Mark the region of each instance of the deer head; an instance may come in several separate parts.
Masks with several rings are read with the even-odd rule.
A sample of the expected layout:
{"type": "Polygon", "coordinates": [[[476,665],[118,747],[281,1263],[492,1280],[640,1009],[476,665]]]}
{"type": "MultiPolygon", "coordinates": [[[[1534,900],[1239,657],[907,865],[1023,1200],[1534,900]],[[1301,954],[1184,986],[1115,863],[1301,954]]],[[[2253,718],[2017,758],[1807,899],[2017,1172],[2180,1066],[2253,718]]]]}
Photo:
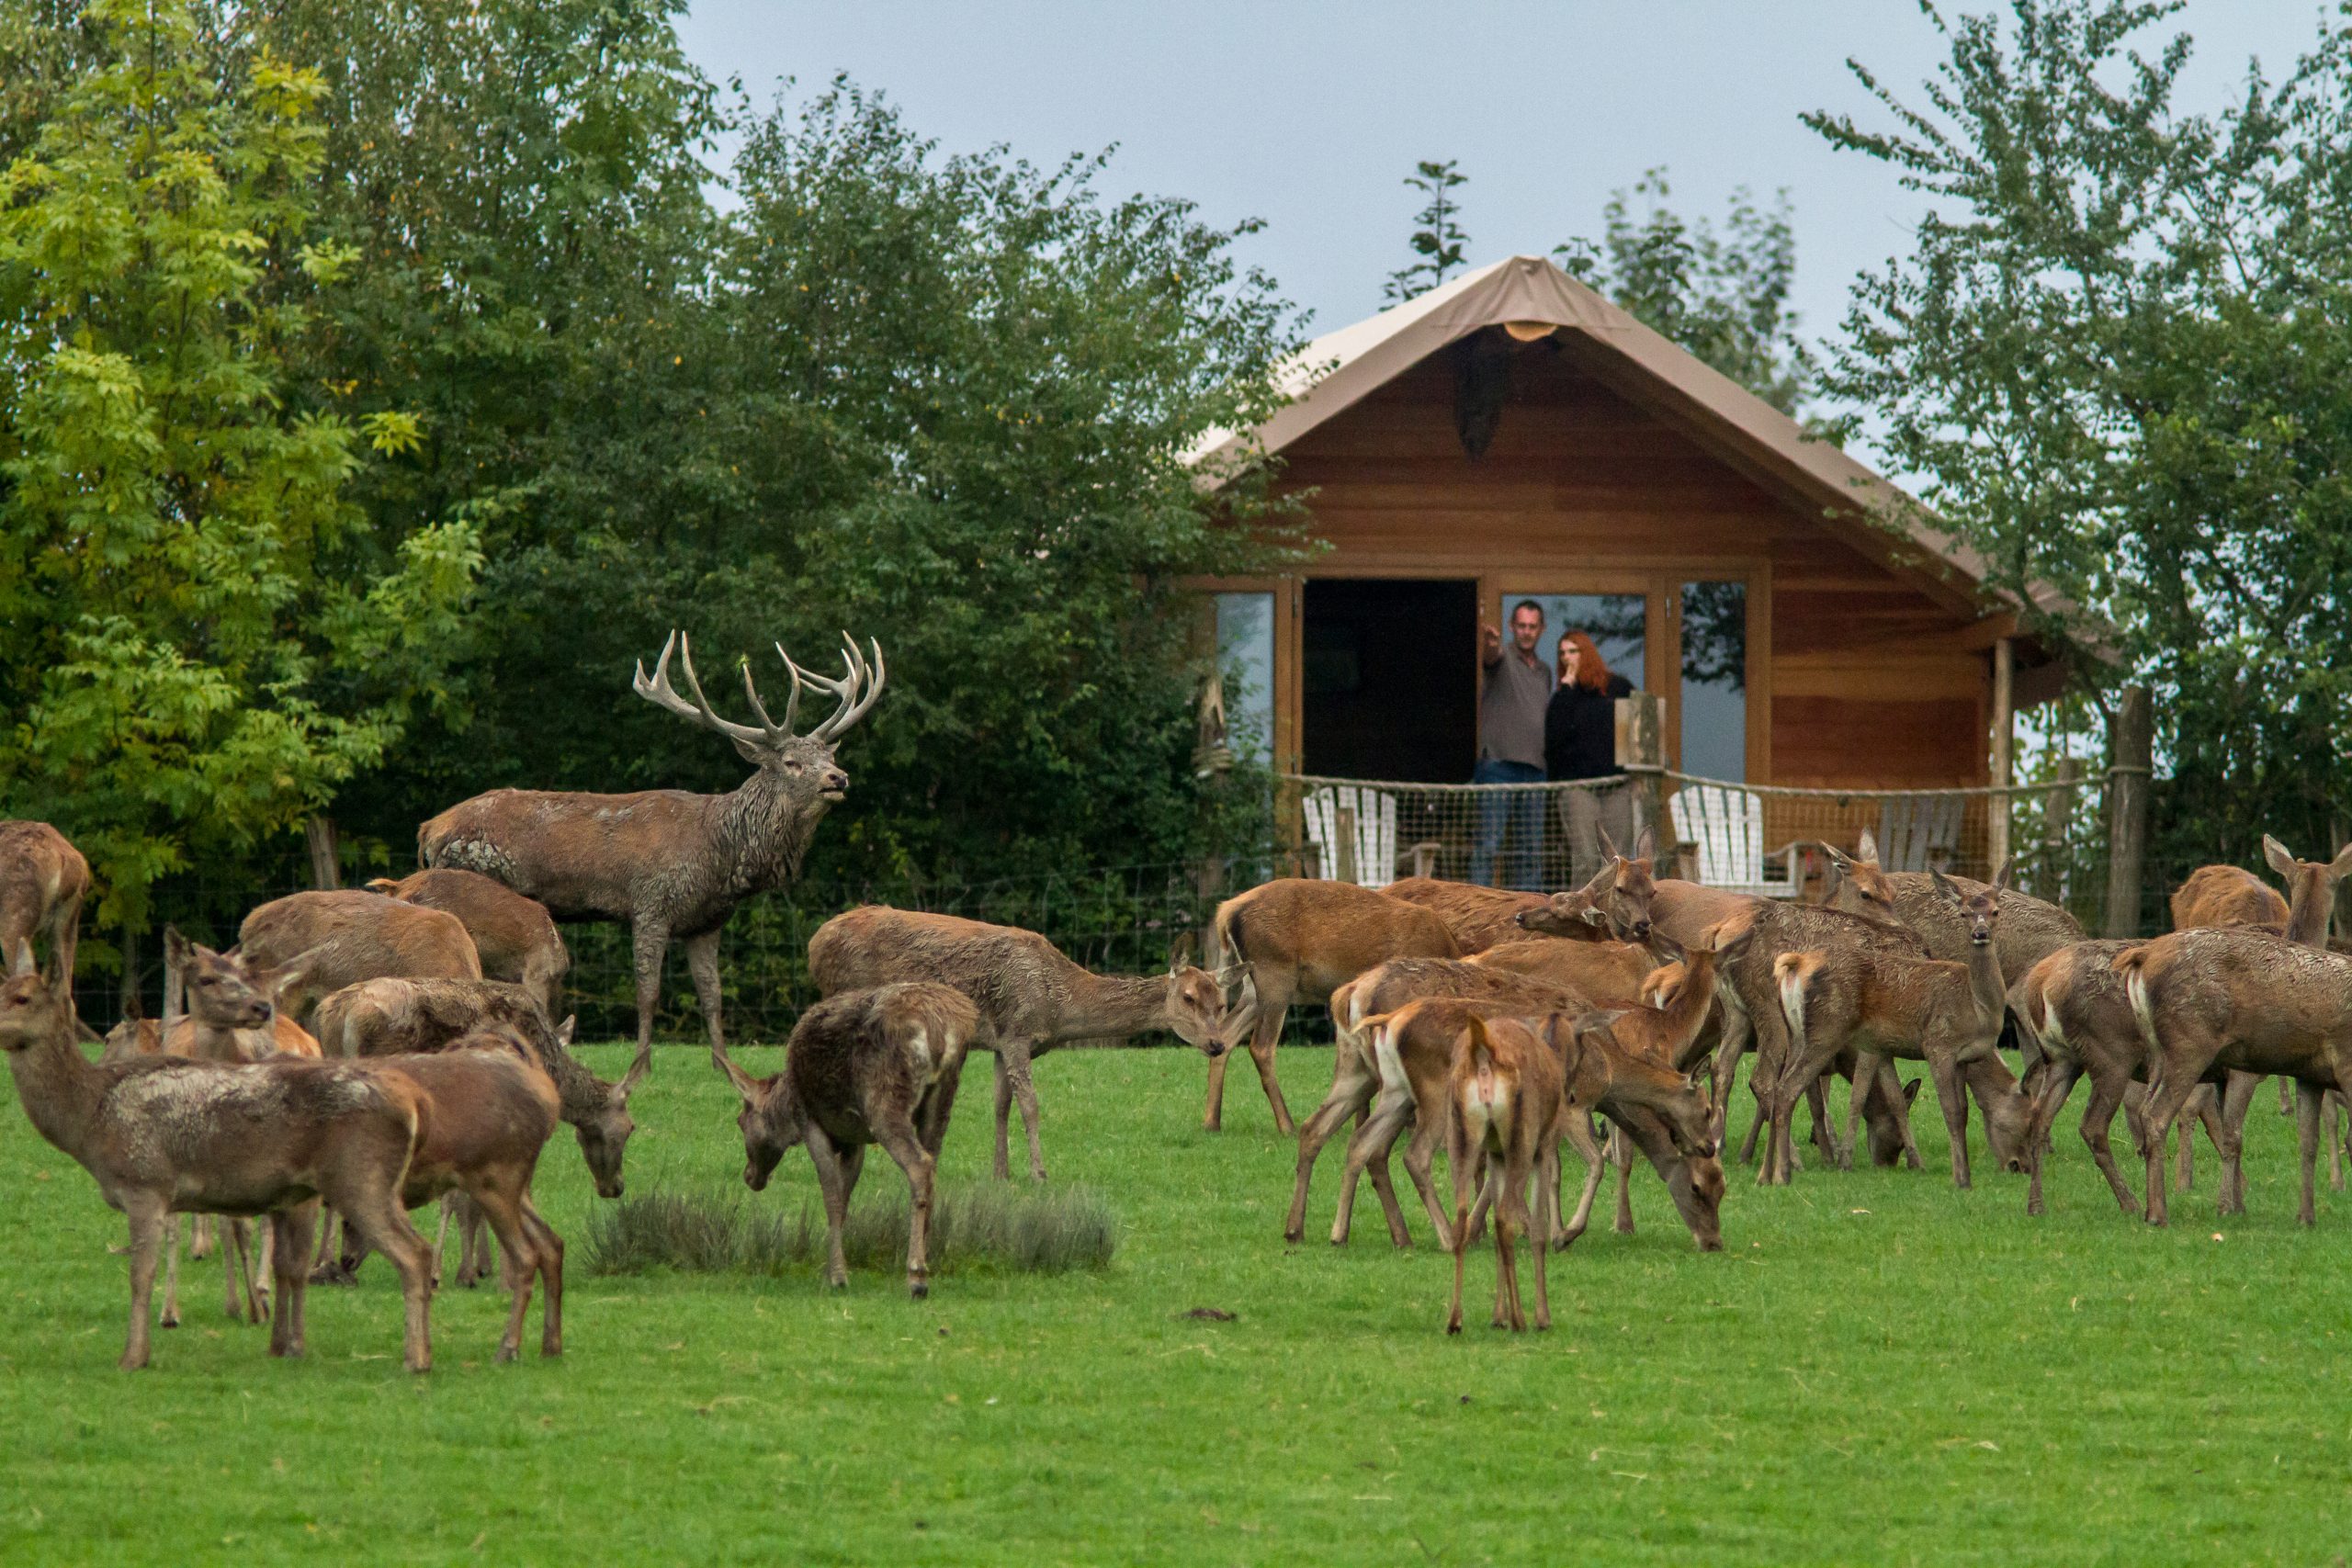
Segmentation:
{"type": "Polygon", "coordinates": [[[2331,863],[2305,862],[2295,859],[2278,840],[2267,833],[2262,840],[2266,861],[2285,883],[2291,909],[2320,911],[2315,932],[2309,939],[2321,943],[2325,942],[2329,916],[2333,913],[2334,891],[2337,882],[2352,872],[2352,844],[2345,845],[2331,863]]]}
{"type": "MultiPolygon", "coordinates": [[[[627,1145],[637,1126],[628,1110],[629,1097],[650,1067],[650,1049],[639,1052],[621,1079],[609,1086],[583,1073],[595,1087],[595,1097],[573,1123],[575,1136],[599,1197],[610,1200],[621,1198],[625,1189],[623,1167],[627,1145]]],[[[575,1036],[576,1019],[568,1015],[553,1032],[558,1048],[568,1051],[575,1036]]]]}
{"type": "Polygon", "coordinates": [[[1221,1055],[1229,1046],[1224,1032],[1227,1023],[1224,993],[1213,974],[1182,962],[1181,953],[1171,963],[1167,980],[1169,1028],[1186,1043],[1198,1048],[1212,1060],[1221,1055]]]}
{"type": "Polygon", "coordinates": [[[1822,846],[1838,874],[1826,900],[1827,906],[1889,924],[1902,923],[1895,904],[1894,883],[1881,867],[1874,834],[1866,828],[1860,833],[1855,853],[1850,855],[1832,845],[1822,846]]]}
{"type": "Polygon", "coordinates": [[[670,712],[729,739],[744,760],[759,769],[795,807],[814,817],[844,797],[850,779],[835,761],[835,744],[873,705],[884,685],[887,672],[877,641],[871,642],[871,662],[844,632],[845,671],[842,679],[830,679],[802,669],[776,644],[793,682],[781,725],[772,719],[757,692],[747,658],[742,664],[744,690],[758,725],[741,725],[718,716],[705,695],[691,660],[690,640],[674,629],[665,642],[652,678],[637,663],[631,686],[638,694],[670,712]],[[806,687],[834,696],[838,705],[831,716],[805,735],[793,732],[800,700],[806,687]],[[670,683],[670,662],[673,650],[679,654],[691,702],[670,683]]]}
{"type": "Polygon", "coordinates": [[[44,977],[37,966],[29,940],[19,941],[5,982],[0,982],[0,1049],[15,1054],[50,1039],[72,1040],[71,979],[61,968],[59,975],[44,977]]]}
{"type": "Polygon", "coordinates": [[[2014,863],[2013,860],[2003,863],[1992,884],[1973,893],[1965,893],[1939,871],[1930,871],[1932,884],[1939,897],[1958,908],[1966,925],[1971,946],[1986,947],[1993,942],[1994,929],[1999,911],[1998,896],[2008,887],[2014,863]]]}
{"type": "Polygon", "coordinates": [[[185,978],[190,1017],[202,1027],[227,1030],[267,1029],[285,992],[299,987],[307,973],[309,953],[300,954],[276,969],[254,964],[236,949],[220,953],[190,941],[168,924],[164,934],[167,958],[185,978]]]}
{"type": "Polygon", "coordinates": [[[713,1049],[713,1065],[726,1077],[743,1100],[737,1121],[747,1154],[743,1179],[752,1191],[763,1191],[783,1155],[805,1140],[805,1125],[796,1099],[782,1072],[757,1079],[736,1064],[722,1049],[713,1049]]]}
{"type": "Polygon", "coordinates": [[[1610,859],[1585,887],[1553,894],[1545,905],[1519,911],[1513,919],[1521,929],[1540,934],[1558,936],[1590,935],[1589,928],[1600,928],[1624,941],[1647,942],[1651,931],[1651,901],[1656,891],[1651,864],[1655,835],[1645,828],[1635,844],[1636,856],[1630,860],[1619,853],[1603,829],[1601,839],[1610,859]]]}

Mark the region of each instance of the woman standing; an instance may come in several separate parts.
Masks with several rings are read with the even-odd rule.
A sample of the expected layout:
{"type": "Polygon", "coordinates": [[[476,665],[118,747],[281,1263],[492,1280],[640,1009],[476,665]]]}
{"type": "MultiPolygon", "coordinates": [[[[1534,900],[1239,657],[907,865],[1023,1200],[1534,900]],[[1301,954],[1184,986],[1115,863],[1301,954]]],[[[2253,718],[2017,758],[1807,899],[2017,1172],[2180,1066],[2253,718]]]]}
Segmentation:
{"type": "MultiPolygon", "coordinates": [[[[1614,700],[1633,694],[1627,678],[1611,671],[1587,632],[1572,628],[1563,633],[1557,643],[1557,684],[1548,702],[1544,718],[1544,753],[1548,780],[1553,783],[1604,778],[1617,774],[1614,700]]],[[[1604,827],[1617,844],[1630,844],[1634,838],[1631,787],[1621,783],[1598,788],[1581,787],[1560,792],[1560,816],[1570,846],[1572,885],[1583,886],[1600,872],[1603,858],[1600,835],[1604,827]]]]}

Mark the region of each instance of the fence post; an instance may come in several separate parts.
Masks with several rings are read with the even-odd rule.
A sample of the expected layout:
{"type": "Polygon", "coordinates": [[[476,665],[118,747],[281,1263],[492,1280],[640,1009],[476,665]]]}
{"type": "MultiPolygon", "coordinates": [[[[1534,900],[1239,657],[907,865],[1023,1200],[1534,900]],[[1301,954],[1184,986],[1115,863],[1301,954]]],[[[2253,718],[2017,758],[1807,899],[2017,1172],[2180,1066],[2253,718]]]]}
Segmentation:
{"type": "Polygon", "coordinates": [[[337,829],[333,819],[323,814],[312,814],[305,820],[305,836],[311,869],[312,886],[315,890],[335,890],[340,888],[337,829]]]}
{"type": "MultiPolygon", "coordinates": [[[[1665,871],[1674,865],[1669,837],[1663,825],[1667,822],[1664,736],[1665,731],[1663,698],[1654,694],[1639,691],[1617,702],[1621,714],[1619,766],[1628,775],[1642,815],[1634,829],[1637,840],[1642,827],[1650,826],[1657,830],[1660,870],[1665,871]]],[[[1630,854],[1633,846],[1620,846],[1630,854]]]]}
{"type": "Polygon", "coordinates": [[[2109,852],[2107,897],[2107,936],[2126,939],[2139,935],[2143,872],[2148,824],[2153,754],[2153,717],[2151,694],[2145,686],[2125,687],[2111,724],[2108,797],[2109,852]]]}
{"type": "Polygon", "coordinates": [[[2054,783],[2046,800],[2043,840],[2044,895],[2053,902],[2064,904],[2069,894],[2066,850],[2075,790],[2082,773],[2080,760],[2064,756],[2055,763],[2054,783]]]}
{"type": "MultiPolygon", "coordinates": [[[[1990,750],[1990,782],[1997,792],[2014,784],[2014,647],[2012,639],[2004,637],[1996,641],[1993,653],[1992,723],[1990,750]]],[[[2011,797],[2002,793],[1990,796],[1988,818],[1988,878],[2009,859],[2011,849],[2011,797]]]]}

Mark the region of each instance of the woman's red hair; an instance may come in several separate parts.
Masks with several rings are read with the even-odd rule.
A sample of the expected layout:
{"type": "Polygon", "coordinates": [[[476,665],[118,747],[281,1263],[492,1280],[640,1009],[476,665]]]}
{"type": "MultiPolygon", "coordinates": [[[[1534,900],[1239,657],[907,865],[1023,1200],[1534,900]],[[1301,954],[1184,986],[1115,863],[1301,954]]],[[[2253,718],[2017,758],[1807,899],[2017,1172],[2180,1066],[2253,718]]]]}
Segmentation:
{"type": "MultiPolygon", "coordinates": [[[[1580,630],[1571,629],[1563,633],[1559,640],[1559,648],[1574,646],[1580,656],[1575,684],[1580,688],[1599,692],[1606,689],[1611,674],[1600,653],[1587,633],[1580,630]]],[[[1555,674],[1566,662],[1555,651],[1555,674]]]]}

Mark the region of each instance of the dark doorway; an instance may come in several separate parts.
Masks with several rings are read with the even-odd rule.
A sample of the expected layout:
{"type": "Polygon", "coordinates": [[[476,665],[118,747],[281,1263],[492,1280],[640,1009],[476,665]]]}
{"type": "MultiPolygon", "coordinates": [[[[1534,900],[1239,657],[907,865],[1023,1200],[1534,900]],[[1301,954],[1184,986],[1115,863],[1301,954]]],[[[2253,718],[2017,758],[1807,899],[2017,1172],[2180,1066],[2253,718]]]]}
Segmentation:
{"type": "Polygon", "coordinates": [[[1310,580],[1305,584],[1302,637],[1303,762],[1308,774],[1404,782],[1467,782],[1476,758],[1476,664],[1478,604],[1476,581],[1310,580]]]}

